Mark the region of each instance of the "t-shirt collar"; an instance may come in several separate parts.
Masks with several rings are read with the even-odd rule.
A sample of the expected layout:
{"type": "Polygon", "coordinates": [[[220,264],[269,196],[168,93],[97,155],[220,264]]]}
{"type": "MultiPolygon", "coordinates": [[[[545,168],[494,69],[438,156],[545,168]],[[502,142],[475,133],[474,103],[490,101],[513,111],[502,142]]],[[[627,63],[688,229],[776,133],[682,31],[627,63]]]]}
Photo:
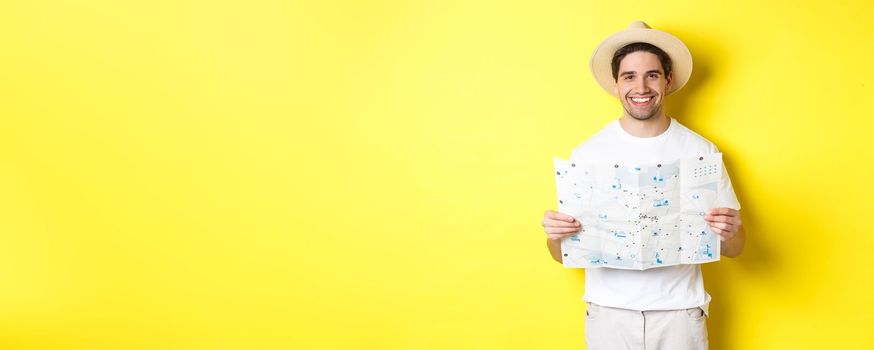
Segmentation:
{"type": "Polygon", "coordinates": [[[658,142],[668,137],[676,128],[677,123],[675,119],[671,117],[669,120],[669,127],[665,131],[658,135],[651,137],[641,137],[635,136],[629,133],[623,129],[618,120],[614,121],[614,129],[617,134],[624,139],[634,143],[645,144],[649,144],[658,142]]]}

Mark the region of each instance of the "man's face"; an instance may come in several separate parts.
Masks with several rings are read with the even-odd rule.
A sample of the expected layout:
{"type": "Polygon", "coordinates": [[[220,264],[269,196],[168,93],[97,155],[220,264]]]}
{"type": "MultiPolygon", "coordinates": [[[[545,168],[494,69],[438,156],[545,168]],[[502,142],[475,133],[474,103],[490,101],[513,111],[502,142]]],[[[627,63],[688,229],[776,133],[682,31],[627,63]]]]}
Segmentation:
{"type": "Polygon", "coordinates": [[[638,120],[646,120],[659,115],[662,111],[665,95],[670,87],[672,76],[665,76],[660,61],[655,54],[644,51],[638,51],[626,55],[620,62],[615,90],[625,110],[625,114],[638,120]]]}

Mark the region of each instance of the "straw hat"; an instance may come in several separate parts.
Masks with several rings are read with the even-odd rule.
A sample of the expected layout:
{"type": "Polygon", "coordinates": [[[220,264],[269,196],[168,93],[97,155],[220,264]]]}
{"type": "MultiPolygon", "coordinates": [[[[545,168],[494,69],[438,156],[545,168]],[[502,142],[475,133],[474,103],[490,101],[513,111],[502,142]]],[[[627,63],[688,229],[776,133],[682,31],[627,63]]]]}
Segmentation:
{"type": "Polygon", "coordinates": [[[637,42],[645,42],[658,47],[667,53],[672,62],[673,82],[668,94],[678,90],[684,86],[690,77],[692,69],[692,58],[688,49],[680,39],[668,33],[653,29],[642,21],[635,21],[625,30],[616,33],[603,40],[593,53],[590,62],[591,70],[595,78],[602,88],[614,96],[615,81],[612,74],[611,61],[616,51],[626,45],[637,42]]]}

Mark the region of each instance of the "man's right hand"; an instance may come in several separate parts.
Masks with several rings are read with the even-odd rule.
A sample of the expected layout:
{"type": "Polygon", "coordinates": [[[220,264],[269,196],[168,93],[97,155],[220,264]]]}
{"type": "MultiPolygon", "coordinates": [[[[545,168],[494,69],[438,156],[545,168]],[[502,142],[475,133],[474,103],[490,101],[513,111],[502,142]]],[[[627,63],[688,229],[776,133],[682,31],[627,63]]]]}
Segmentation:
{"type": "Polygon", "coordinates": [[[565,214],[550,210],[545,212],[542,224],[545,233],[549,240],[558,241],[562,239],[578,233],[582,228],[581,223],[573,217],[565,214]]]}

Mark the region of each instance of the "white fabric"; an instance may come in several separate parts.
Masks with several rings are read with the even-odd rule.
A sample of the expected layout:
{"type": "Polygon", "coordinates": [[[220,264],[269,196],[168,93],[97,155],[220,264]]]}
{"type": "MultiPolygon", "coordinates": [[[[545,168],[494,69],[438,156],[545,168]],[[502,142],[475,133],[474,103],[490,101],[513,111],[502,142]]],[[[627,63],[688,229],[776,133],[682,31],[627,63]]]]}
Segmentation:
{"type": "MultiPolygon", "coordinates": [[[[701,307],[706,313],[711,297],[704,289],[700,265],[677,265],[640,271],[605,268],[586,269],[585,291],[583,300],[604,306],[642,311],[649,310],[674,310],[701,307]]],[[[671,118],[669,128],[658,136],[646,138],[636,137],[624,131],[617,120],[612,122],[573,150],[570,160],[580,162],[620,162],[624,164],[648,164],[671,161],[704,153],[714,153],[719,152],[715,145],[671,118]]],[[[720,197],[717,201],[717,207],[741,209],[727,174],[719,185],[720,197]]]]}
{"type": "Polygon", "coordinates": [[[637,311],[605,307],[592,303],[588,303],[585,324],[586,350],[704,350],[708,349],[707,321],[703,309],[699,307],[677,310],[637,311]]]}

